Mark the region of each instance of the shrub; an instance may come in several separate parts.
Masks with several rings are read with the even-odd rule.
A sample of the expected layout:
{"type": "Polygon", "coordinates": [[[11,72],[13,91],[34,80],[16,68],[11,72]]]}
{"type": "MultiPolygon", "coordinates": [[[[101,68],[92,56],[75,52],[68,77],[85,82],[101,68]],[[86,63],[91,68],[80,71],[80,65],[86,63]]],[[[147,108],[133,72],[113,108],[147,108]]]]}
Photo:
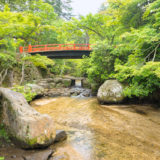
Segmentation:
{"type": "Polygon", "coordinates": [[[124,90],[124,95],[130,97],[130,98],[134,96],[139,97],[145,97],[157,90],[160,86],[160,62],[147,62],[146,64],[140,67],[136,66],[138,65],[132,66],[128,66],[116,65],[115,68],[117,72],[117,74],[115,74],[115,76],[119,81],[127,84],[127,86],[124,90]]]}
{"type": "Polygon", "coordinates": [[[32,99],[36,96],[36,93],[32,92],[31,88],[29,87],[19,86],[15,86],[12,90],[20,93],[24,95],[25,99],[29,102],[33,100],[32,99]]]}
{"type": "Polygon", "coordinates": [[[27,56],[23,58],[23,60],[32,62],[36,67],[43,69],[47,69],[48,66],[53,66],[55,64],[53,60],[50,59],[45,56],[42,56],[38,54],[34,55],[36,56],[27,55],[27,56]]]}

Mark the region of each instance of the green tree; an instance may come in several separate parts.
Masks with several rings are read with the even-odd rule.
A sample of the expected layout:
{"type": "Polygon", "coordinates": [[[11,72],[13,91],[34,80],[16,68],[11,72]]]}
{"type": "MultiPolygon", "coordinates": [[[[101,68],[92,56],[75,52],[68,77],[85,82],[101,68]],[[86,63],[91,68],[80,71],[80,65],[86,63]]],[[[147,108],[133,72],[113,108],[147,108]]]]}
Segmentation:
{"type": "Polygon", "coordinates": [[[59,17],[64,18],[69,20],[72,16],[72,11],[71,2],[73,1],[69,0],[62,0],[64,1],[60,0],[55,0],[49,1],[51,0],[45,0],[45,2],[53,6],[55,12],[59,17]]]}

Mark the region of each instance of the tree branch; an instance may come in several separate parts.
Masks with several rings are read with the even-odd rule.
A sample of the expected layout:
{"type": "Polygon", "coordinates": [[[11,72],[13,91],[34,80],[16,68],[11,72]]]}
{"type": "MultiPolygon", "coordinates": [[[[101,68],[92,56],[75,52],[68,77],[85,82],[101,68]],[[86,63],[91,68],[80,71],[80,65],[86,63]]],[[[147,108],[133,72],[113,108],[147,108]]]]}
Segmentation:
{"type": "Polygon", "coordinates": [[[154,55],[152,61],[154,61],[157,53],[157,50],[159,46],[159,43],[155,49],[154,55]]]}
{"type": "Polygon", "coordinates": [[[95,33],[103,39],[105,39],[105,37],[101,34],[95,30],[86,26],[81,26],[81,27],[89,30],[95,33]]]}

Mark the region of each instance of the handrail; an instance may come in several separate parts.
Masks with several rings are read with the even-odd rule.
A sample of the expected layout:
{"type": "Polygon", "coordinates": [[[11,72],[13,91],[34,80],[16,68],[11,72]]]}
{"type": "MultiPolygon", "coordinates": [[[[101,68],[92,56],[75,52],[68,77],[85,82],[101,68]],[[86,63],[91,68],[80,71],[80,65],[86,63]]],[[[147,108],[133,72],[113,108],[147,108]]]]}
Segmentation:
{"type": "Polygon", "coordinates": [[[26,47],[24,47],[20,46],[19,48],[19,52],[21,53],[25,52],[26,53],[35,53],[39,52],[52,51],[60,51],[75,50],[88,50],[88,51],[92,50],[91,47],[91,46],[95,44],[47,44],[45,45],[29,45],[26,47]]]}

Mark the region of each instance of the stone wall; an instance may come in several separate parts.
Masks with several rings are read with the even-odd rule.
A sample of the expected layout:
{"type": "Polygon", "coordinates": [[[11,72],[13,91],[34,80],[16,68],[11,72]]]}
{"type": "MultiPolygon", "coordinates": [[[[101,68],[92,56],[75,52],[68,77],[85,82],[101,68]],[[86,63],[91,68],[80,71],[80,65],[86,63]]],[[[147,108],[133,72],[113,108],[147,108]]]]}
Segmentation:
{"type": "MultiPolygon", "coordinates": [[[[7,87],[11,87],[15,85],[20,85],[21,80],[22,76],[22,72],[21,68],[17,67],[13,68],[13,70],[9,70],[7,75],[2,85],[2,86],[7,87]]],[[[31,82],[34,80],[42,79],[42,75],[40,70],[37,69],[34,65],[30,64],[29,66],[25,67],[24,74],[24,79],[22,83],[22,85],[26,83],[31,82]]]]}

